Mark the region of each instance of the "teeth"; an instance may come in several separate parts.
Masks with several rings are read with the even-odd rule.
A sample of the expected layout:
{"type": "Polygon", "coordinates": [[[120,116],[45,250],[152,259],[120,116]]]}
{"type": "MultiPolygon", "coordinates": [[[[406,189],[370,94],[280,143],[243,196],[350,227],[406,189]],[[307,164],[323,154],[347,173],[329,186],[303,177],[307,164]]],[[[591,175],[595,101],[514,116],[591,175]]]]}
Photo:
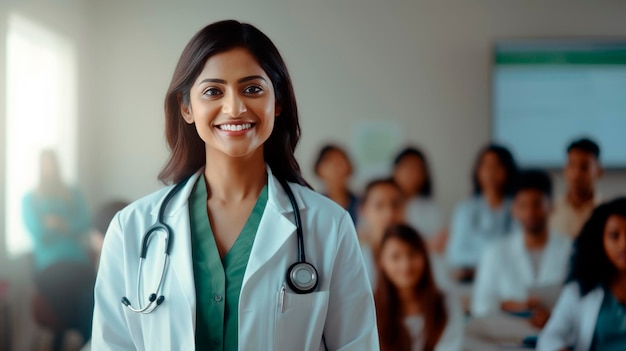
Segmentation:
{"type": "Polygon", "coordinates": [[[233,125],[224,124],[217,127],[221,129],[221,130],[230,131],[240,131],[244,130],[249,129],[252,127],[252,124],[248,123],[245,124],[233,125]]]}

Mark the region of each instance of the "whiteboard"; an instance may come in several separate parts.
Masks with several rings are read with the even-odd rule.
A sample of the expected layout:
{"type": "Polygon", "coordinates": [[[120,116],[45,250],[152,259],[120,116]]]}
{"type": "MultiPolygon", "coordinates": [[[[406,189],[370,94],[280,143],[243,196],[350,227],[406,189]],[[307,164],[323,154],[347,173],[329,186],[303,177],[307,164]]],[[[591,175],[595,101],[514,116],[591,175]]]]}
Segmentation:
{"type": "Polygon", "coordinates": [[[561,42],[543,40],[539,41],[519,41],[500,43],[495,46],[492,74],[492,136],[494,140],[509,146],[522,166],[554,168],[562,166],[566,158],[566,148],[574,139],[588,136],[600,145],[602,164],[608,168],[626,168],[626,41],[603,42],[577,41],[561,42]]]}

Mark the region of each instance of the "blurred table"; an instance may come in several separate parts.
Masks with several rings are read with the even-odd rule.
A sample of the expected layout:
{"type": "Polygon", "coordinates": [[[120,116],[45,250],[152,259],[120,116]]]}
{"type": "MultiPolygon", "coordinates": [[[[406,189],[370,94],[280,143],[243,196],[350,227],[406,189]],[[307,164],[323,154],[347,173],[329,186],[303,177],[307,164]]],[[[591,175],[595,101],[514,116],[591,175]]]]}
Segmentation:
{"type": "Polygon", "coordinates": [[[491,316],[475,318],[471,319],[466,326],[464,340],[464,350],[469,351],[527,351],[533,349],[522,345],[522,341],[529,336],[537,336],[540,330],[530,325],[526,319],[502,314],[497,314],[491,316]]]}

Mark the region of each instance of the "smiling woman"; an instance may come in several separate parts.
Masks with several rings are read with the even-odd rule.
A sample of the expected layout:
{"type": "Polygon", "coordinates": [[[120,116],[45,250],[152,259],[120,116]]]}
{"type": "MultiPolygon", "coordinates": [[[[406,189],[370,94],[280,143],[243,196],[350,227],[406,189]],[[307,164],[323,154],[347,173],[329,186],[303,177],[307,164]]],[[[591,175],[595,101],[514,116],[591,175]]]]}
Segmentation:
{"type": "Polygon", "coordinates": [[[223,21],[207,26],[194,36],[184,50],[175,71],[165,102],[166,134],[171,151],[169,160],[159,177],[163,182],[176,184],[137,201],[116,215],[106,235],[95,292],[96,301],[92,342],[95,349],[256,350],[379,350],[374,303],[352,220],[346,211],[328,199],[312,191],[302,176],[294,154],[300,133],[295,95],[285,64],[270,39],[253,26],[233,21],[223,21]]]}
{"type": "Polygon", "coordinates": [[[236,48],[216,55],[206,62],[203,70],[190,89],[188,103],[181,106],[181,112],[186,123],[195,124],[199,135],[207,147],[207,157],[214,152],[226,154],[232,157],[247,157],[256,152],[262,157],[264,143],[270,136],[274,127],[275,116],[280,114],[280,104],[276,99],[270,80],[249,51],[243,48],[236,48]]]}

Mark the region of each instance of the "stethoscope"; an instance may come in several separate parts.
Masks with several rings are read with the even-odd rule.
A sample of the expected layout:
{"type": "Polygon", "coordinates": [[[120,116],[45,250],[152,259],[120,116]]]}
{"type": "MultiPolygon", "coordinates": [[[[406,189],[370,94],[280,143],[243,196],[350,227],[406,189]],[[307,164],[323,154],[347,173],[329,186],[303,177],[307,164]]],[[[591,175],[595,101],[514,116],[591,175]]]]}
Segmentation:
{"type": "MultiPolygon", "coordinates": [[[[165,209],[170,201],[185,185],[189,181],[189,177],[187,179],[175,185],[168,193],[164,199],[159,210],[157,220],[147,231],[142,238],[142,244],[139,259],[138,275],[136,289],[136,295],[137,301],[140,301],[140,286],[143,264],[146,259],[148,247],[153,234],[159,231],[163,232],[165,237],[165,242],[164,259],[161,274],[156,289],[148,297],[148,303],[142,307],[141,302],[137,308],[133,307],[129,299],[125,295],[121,300],[122,304],[132,311],[138,313],[148,314],[156,310],[165,300],[164,295],[160,295],[169,260],[169,256],[173,237],[173,230],[163,221],[165,209]]],[[[289,287],[297,294],[305,294],[313,292],[317,288],[318,282],[318,273],[315,267],[306,261],[302,226],[299,209],[292,191],[286,181],[279,181],[286,193],[291,203],[293,209],[296,226],[297,240],[297,248],[298,260],[287,269],[286,276],[286,281],[289,287]]]]}

